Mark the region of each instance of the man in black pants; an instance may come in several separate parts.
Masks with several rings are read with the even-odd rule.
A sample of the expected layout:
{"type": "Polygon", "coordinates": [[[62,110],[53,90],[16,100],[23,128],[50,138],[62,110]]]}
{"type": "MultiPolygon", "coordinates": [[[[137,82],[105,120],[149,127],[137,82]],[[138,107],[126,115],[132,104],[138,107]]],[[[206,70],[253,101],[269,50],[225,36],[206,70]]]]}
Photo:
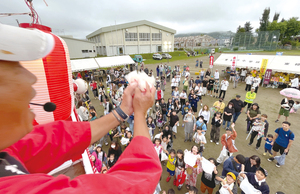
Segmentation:
{"type": "Polygon", "coordinates": [[[221,86],[219,98],[221,98],[221,97],[223,93],[223,97],[222,97],[224,100],[226,92],[229,85],[229,83],[226,78],[227,77],[224,77],[224,81],[223,79],[220,84],[221,86]]]}
{"type": "MultiPolygon", "coordinates": [[[[275,131],[275,133],[273,141],[271,145],[273,145],[273,157],[269,158],[268,161],[274,161],[275,157],[280,150],[280,152],[281,156],[284,152],[287,155],[293,142],[295,137],[294,133],[290,130],[290,127],[291,123],[284,121],[282,124],[282,128],[277,128],[275,131]]],[[[276,167],[280,167],[280,165],[277,161],[276,167]]]]}

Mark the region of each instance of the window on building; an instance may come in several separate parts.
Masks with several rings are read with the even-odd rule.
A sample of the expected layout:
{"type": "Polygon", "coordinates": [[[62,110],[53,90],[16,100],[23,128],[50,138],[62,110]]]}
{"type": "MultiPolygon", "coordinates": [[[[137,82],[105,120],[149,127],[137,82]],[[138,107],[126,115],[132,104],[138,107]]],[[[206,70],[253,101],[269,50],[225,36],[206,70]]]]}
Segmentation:
{"type": "Polygon", "coordinates": [[[82,50],[82,53],[88,53],[88,50],[82,50]]]}
{"type": "Polygon", "coordinates": [[[137,41],[138,40],[137,33],[125,33],[125,41],[137,41]]]}
{"type": "Polygon", "coordinates": [[[90,50],[89,50],[90,53],[94,51],[90,50]]]}
{"type": "Polygon", "coordinates": [[[142,41],[150,41],[150,33],[139,33],[139,40],[142,41]]]}
{"type": "Polygon", "coordinates": [[[162,39],[162,33],[152,33],[152,41],[161,41],[162,39]]]}

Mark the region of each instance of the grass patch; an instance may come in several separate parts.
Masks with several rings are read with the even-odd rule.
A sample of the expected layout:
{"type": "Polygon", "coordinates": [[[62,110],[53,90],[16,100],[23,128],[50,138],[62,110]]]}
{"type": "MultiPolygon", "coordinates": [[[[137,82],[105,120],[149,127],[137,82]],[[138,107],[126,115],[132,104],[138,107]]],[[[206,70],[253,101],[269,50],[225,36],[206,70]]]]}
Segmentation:
{"type": "MultiPolygon", "coordinates": [[[[149,53],[145,54],[139,54],[144,58],[142,59],[147,59],[143,62],[146,64],[154,64],[167,63],[168,61],[168,59],[157,60],[153,60],[152,55],[153,57],[153,53],[149,53]]],[[[172,59],[169,59],[169,63],[170,62],[181,60],[185,60],[189,59],[184,51],[176,51],[172,52],[166,52],[169,53],[172,57],[172,59]]],[[[131,55],[129,56],[133,58],[136,55],[131,55]]],[[[198,55],[199,57],[204,56],[206,55],[198,55]]]]}

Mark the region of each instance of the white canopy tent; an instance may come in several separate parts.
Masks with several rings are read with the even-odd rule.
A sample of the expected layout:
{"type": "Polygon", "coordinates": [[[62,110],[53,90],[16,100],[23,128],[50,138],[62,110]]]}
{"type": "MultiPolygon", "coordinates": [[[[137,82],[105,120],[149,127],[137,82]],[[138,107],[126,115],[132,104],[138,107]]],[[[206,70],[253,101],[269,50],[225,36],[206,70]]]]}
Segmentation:
{"type": "Polygon", "coordinates": [[[214,64],[218,66],[222,66],[231,67],[232,63],[233,57],[236,57],[236,67],[239,68],[254,68],[256,69],[261,67],[262,61],[264,59],[268,59],[267,68],[267,69],[271,69],[276,72],[295,73],[300,73],[300,56],[286,56],[264,55],[252,55],[232,54],[221,54],[218,58],[214,63],[214,64]]]}
{"type": "Polygon", "coordinates": [[[72,72],[76,72],[80,71],[97,69],[101,68],[105,68],[109,67],[125,65],[129,64],[133,64],[135,63],[130,56],[126,55],[126,56],[105,57],[94,58],[80,59],[75,60],[71,60],[71,64],[72,72]]]}
{"type": "Polygon", "coordinates": [[[121,56],[109,57],[95,58],[96,61],[100,67],[101,68],[105,68],[109,67],[125,65],[129,64],[133,64],[135,63],[132,58],[128,55],[124,56],[121,56]]]}
{"type": "Polygon", "coordinates": [[[71,60],[71,66],[72,72],[76,72],[80,71],[89,70],[98,69],[99,67],[99,66],[96,62],[94,58],[86,58],[88,59],[83,59],[71,60]]]}
{"type": "Polygon", "coordinates": [[[276,56],[272,63],[271,62],[270,68],[268,65],[267,67],[268,69],[272,69],[274,71],[280,72],[291,73],[300,74],[300,56],[276,56]]]}

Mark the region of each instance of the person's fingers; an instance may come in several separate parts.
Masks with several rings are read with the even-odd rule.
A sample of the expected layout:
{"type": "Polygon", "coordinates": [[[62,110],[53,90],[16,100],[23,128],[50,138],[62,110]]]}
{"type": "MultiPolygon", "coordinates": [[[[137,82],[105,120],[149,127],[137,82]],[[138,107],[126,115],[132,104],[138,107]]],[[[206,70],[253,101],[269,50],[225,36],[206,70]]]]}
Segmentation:
{"type": "Polygon", "coordinates": [[[133,96],[134,93],[136,88],[137,88],[137,84],[138,83],[134,82],[130,84],[129,85],[126,89],[125,88],[124,94],[128,95],[133,96]]]}

